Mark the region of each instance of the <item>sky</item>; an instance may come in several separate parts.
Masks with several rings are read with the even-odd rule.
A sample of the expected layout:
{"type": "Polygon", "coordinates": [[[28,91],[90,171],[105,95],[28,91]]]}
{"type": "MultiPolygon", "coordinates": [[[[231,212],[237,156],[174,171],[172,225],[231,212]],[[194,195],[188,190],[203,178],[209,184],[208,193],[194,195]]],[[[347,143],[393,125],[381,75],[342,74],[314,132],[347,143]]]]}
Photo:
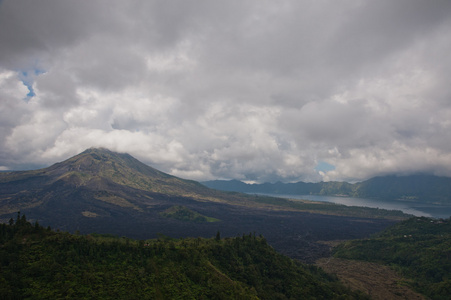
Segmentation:
{"type": "Polygon", "coordinates": [[[248,182],[357,181],[388,174],[409,175],[417,172],[451,177],[451,0],[380,0],[376,1],[350,0],[271,1],[259,0],[230,1],[186,0],[173,1],[101,0],[82,1],[40,0],[2,0],[0,4],[0,170],[19,170],[46,167],[69,158],[91,147],[104,147],[116,152],[127,152],[148,165],[176,176],[193,180],[236,179],[248,182]]]}

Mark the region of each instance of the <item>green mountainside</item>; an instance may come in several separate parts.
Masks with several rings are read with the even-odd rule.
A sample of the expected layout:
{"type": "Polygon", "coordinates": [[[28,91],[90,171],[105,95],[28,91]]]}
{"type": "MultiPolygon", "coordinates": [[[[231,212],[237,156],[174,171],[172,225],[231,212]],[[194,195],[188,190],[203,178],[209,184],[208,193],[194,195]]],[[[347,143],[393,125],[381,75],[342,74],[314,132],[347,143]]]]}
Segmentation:
{"type": "Polygon", "coordinates": [[[216,238],[207,239],[199,238],[180,239],[134,240],[106,235],[74,235],[64,232],[56,232],[41,227],[38,223],[32,224],[19,214],[16,220],[11,219],[9,224],[0,224],[0,299],[6,299],[184,299],[368,299],[361,293],[351,291],[338,282],[336,278],[326,274],[316,267],[304,265],[279,254],[270,247],[264,238],[249,234],[232,238],[221,239],[218,232],[216,238]]]}
{"type": "Polygon", "coordinates": [[[390,227],[369,239],[349,241],[343,243],[336,247],[334,257],[373,262],[390,266],[401,273],[405,277],[411,280],[410,285],[418,291],[433,299],[448,299],[451,294],[451,219],[438,220],[422,217],[414,217],[390,227]]]}
{"type": "Polygon", "coordinates": [[[451,178],[428,175],[413,175],[409,176],[389,176],[375,177],[365,181],[352,184],[345,182],[329,182],[307,183],[303,182],[291,183],[284,183],[278,182],[274,183],[252,184],[248,184],[235,180],[226,181],[222,180],[218,180],[203,182],[204,185],[218,190],[231,191],[250,193],[262,193],[296,195],[309,195],[342,196],[377,199],[411,201],[446,204],[451,204],[451,178]]]}

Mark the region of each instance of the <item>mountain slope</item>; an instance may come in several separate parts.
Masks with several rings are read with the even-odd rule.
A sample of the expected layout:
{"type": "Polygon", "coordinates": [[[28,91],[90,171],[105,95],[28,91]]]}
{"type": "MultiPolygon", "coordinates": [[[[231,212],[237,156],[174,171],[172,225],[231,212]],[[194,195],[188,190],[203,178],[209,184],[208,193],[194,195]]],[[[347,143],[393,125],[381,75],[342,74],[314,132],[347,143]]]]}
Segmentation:
{"type": "Polygon", "coordinates": [[[337,258],[367,261],[386,265],[391,267],[407,278],[411,278],[410,285],[431,299],[449,299],[451,286],[450,272],[451,268],[451,219],[438,220],[422,217],[415,217],[396,224],[369,239],[348,241],[337,246],[334,251],[337,258]]]}
{"type": "Polygon", "coordinates": [[[111,222],[116,223],[127,222],[123,219],[134,219],[143,221],[157,217],[159,209],[166,209],[174,204],[193,205],[196,201],[207,202],[227,202],[226,197],[221,197],[223,193],[211,190],[196,182],[178,178],[159,171],[144,164],[129,155],[112,152],[106,149],[96,149],[92,148],[64,161],[39,170],[0,173],[0,215],[4,215],[4,220],[18,211],[26,212],[30,218],[42,221],[49,225],[61,228],[76,228],[88,230],[111,229],[115,227],[120,230],[118,224],[106,225],[111,222]]]}
{"type": "Polygon", "coordinates": [[[368,198],[397,199],[412,201],[443,203],[451,203],[451,178],[427,175],[412,175],[410,176],[391,176],[377,177],[355,184],[354,193],[357,197],[368,198]]]}
{"type": "Polygon", "coordinates": [[[208,190],[196,182],[178,178],[159,171],[144,164],[134,158],[128,154],[115,153],[106,149],[101,149],[91,148],[65,161],[55,164],[50,167],[41,170],[17,172],[9,172],[0,174],[0,183],[4,186],[8,183],[14,184],[17,188],[22,188],[22,183],[26,185],[28,189],[33,188],[38,188],[43,185],[52,184],[60,180],[66,183],[72,184],[76,186],[90,186],[95,187],[103,182],[108,181],[125,186],[138,189],[155,192],[160,192],[168,194],[178,194],[191,193],[195,191],[206,193],[208,190]]]}

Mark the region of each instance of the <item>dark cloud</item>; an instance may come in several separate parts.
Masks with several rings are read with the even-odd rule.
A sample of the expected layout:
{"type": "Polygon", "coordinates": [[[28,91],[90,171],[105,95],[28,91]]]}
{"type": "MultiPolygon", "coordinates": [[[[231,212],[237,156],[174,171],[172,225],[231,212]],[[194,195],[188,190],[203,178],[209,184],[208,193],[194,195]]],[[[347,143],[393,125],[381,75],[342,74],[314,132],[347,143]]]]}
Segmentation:
{"type": "Polygon", "coordinates": [[[451,176],[450,120],[451,116],[449,79],[451,67],[450,49],[451,5],[449,1],[426,2],[422,1],[287,1],[279,4],[269,1],[91,1],[87,2],[7,0],[0,2],[0,136],[4,142],[0,147],[0,169],[43,166],[66,158],[94,145],[130,153],[145,162],[175,175],[195,179],[234,178],[252,181],[272,181],[364,179],[378,174],[424,172],[451,176]],[[335,166],[324,171],[317,168],[318,164],[335,166]]]}

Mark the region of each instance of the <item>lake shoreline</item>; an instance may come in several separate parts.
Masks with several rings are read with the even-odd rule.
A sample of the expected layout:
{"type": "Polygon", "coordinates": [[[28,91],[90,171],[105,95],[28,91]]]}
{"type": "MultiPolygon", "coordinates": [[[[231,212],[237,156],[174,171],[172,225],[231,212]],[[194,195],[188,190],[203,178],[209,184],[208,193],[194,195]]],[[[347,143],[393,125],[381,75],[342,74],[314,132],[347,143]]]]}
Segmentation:
{"type": "Polygon", "coordinates": [[[296,200],[305,200],[321,202],[326,202],[345,205],[348,206],[355,206],[377,208],[392,210],[399,210],[405,213],[420,217],[421,216],[436,218],[441,218],[445,219],[451,217],[451,205],[447,205],[431,203],[420,202],[400,200],[392,200],[390,201],[386,200],[350,197],[342,195],[338,196],[308,195],[295,195],[283,194],[261,193],[248,193],[250,194],[261,195],[296,200]]]}

